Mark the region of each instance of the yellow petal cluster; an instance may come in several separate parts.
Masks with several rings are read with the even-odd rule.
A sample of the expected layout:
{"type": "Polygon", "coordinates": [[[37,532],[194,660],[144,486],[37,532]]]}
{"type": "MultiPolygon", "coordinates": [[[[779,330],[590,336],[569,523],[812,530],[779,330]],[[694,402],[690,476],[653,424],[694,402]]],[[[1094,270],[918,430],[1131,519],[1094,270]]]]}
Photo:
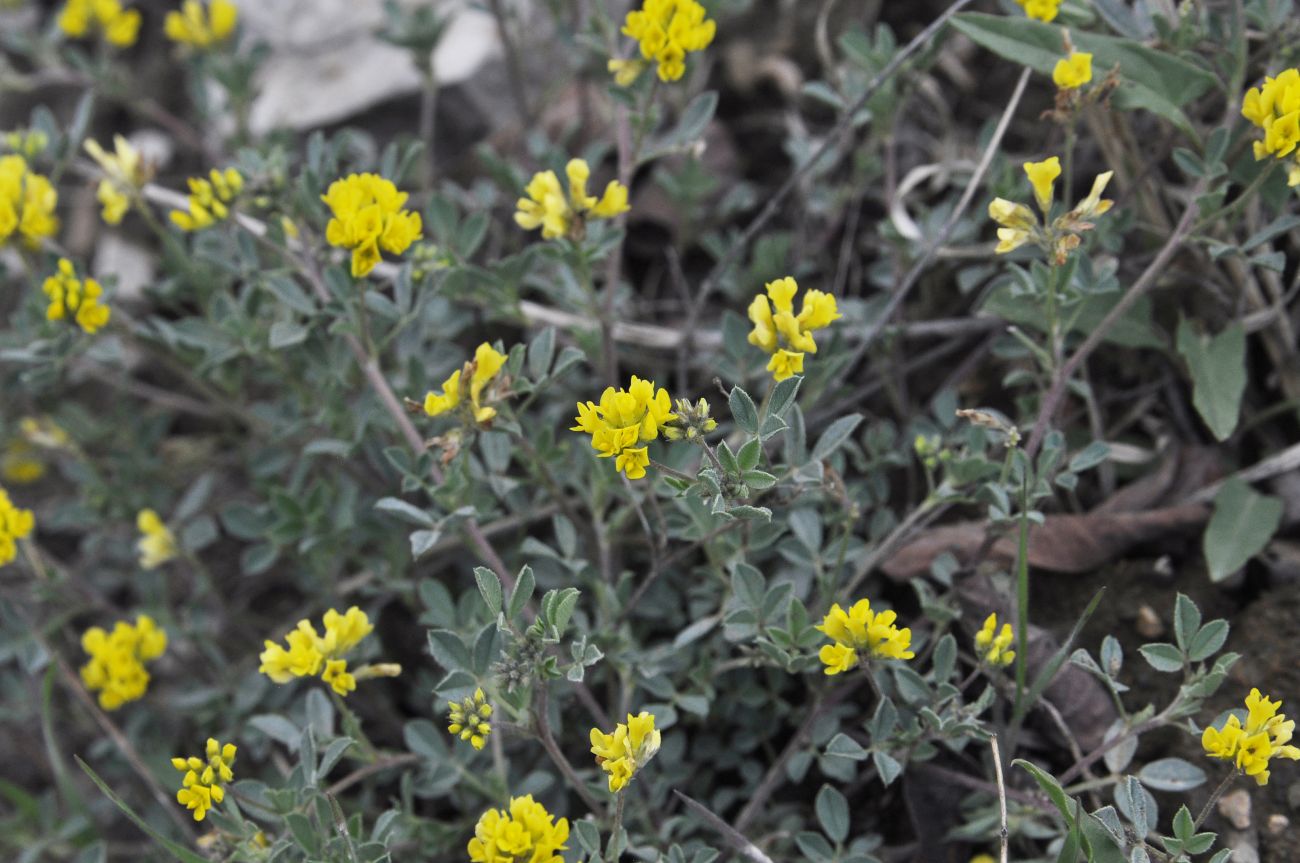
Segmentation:
{"type": "Polygon", "coordinates": [[[356,680],[382,676],[395,676],[400,673],[400,666],[393,664],[366,665],[350,673],[344,656],[374,629],[367,615],[356,606],[351,606],[344,615],[331,608],[322,617],[324,635],[319,634],[313,624],[305,619],[298,622],[296,628],[285,636],[286,647],[266,639],[261,655],[259,670],[278,684],[288,683],[295,678],[318,675],[340,695],[345,695],[356,689],[356,680]]]}
{"type": "Polygon", "coordinates": [[[184,0],[181,9],[170,11],[164,19],[164,34],[172,41],[198,49],[207,49],[223,41],[233,33],[238,19],[238,7],[230,0],[212,0],[206,6],[198,0],[184,0]]]}
{"type": "Polygon", "coordinates": [[[1052,78],[1057,87],[1063,90],[1069,90],[1078,89],[1092,80],[1092,53],[1071,51],[1067,57],[1058,60],[1053,70],[1052,78]]]}
{"type": "Polygon", "coordinates": [[[118,621],[110,633],[99,627],[91,627],[82,635],[82,648],[91,659],[80,668],[80,676],[87,689],[98,694],[99,705],[106,710],[115,710],[123,704],[140,698],[145,694],[151,677],[143,664],[162,655],[167,647],[167,633],[157,626],[151,617],[139,614],[134,625],[125,621],[118,621]]]}
{"type": "Polygon", "coordinates": [[[862,599],[852,605],[847,612],[838,604],[833,604],[820,625],[814,627],[832,639],[833,644],[823,646],[819,652],[819,657],[825,666],[825,675],[837,675],[857,666],[863,653],[869,658],[910,660],[915,654],[910,650],[911,628],[899,628],[895,625],[896,615],[893,611],[872,612],[868,599],[862,599]]]}
{"type": "Polygon", "coordinates": [[[569,824],[566,818],[555,819],[542,804],[535,802],[531,795],[510,798],[508,810],[489,809],[483,813],[476,825],[474,838],[469,841],[467,850],[472,863],[564,863],[560,852],[567,849],[566,843],[569,833],[569,824]]]}
{"type": "Polygon", "coordinates": [[[605,388],[598,404],[589,401],[577,404],[578,415],[571,430],[591,434],[591,444],[601,458],[615,457],[616,470],[623,472],[630,479],[644,478],[649,461],[646,442],[655,440],[665,425],[676,418],[671,409],[671,400],[666,390],[655,386],[654,382],[633,376],[627,389],[605,388]]]}
{"type": "Polygon", "coordinates": [[[4,488],[0,487],[0,567],[14,560],[17,554],[16,542],[30,534],[34,528],[34,516],[30,510],[20,508],[15,505],[4,488]]]}
{"type": "Polygon", "coordinates": [[[139,152],[122,135],[115,135],[114,140],[114,152],[110,154],[97,142],[92,139],[85,140],[84,149],[100,167],[104,175],[97,188],[97,197],[102,206],[102,216],[105,222],[112,225],[119,224],[144,185],[150,178],[139,152]]]}
{"type": "Polygon", "coordinates": [[[244,177],[235,168],[228,168],[223,171],[213,168],[207,178],[189,178],[188,211],[174,210],[170,213],[170,220],[182,230],[189,232],[205,229],[229,217],[229,204],[243,191],[244,177]]]}
{"type": "Polygon", "coordinates": [[[88,334],[93,334],[110,320],[111,310],[100,301],[103,289],[96,280],[88,278],[83,281],[77,277],[74,266],[70,260],[60,258],[57,272],[43,281],[42,289],[48,300],[46,319],[53,321],[71,320],[88,334]]]}
{"type": "Polygon", "coordinates": [[[1010,649],[1014,639],[1014,633],[1010,623],[1004,623],[999,632],[997,613],[991,613],[986,619],[981,629],[975,636],[975,644],[977,652],[983,661],[994,667],[1011,665],[1015,658],[1015,651],[1010,649]]]}
{"type": "Polygon", "coordinates": [[[460,740],[469,742],[475,750],[482,750],[491,731],[489,720],[494,709],[487,702],[481,687],[476,689],[472,696],[468,696],[460,702],[451,702],[449,711],[448,733],[458,736],[460,740]]]}
{"type": "Polygon", "coordinates": [[[643,711],[635,716],[628,714],[626,723],[618,723],[612,733],[605,733],[596,727],[590,731],[591,751],[596,757],[597,764],[608,776],[608,788],[612,794],[622,790],[636,773],[657,754],[661,743],[661,732],[655,728],[655,717],[650,713],[643,711]]]}
{"type": "Polygon", "coordinates": [[[1057,16],[1061,0],[1015,0],[1022,7],[1029,18],[1047,22],[1053,21],[1057,16]]]}
{"type": "Polygon", "coordinates": [[[785,277],[765,284],[766,296],[758,294],[748,307],[748,316],[753,325],[747,341],[772,355],[767,367],[777,382],[803,372],[804,353],[816,353],[818,347],[812,332],[826,327],[841,317],[834,296],[812,288],[804,292],[800,312],[796,315],[793,308],[793,299],[799,288],[793,277],[785,277]]]}
{"type": "Polygon", "coordinates": [[[153,569],[174,558],[177,554],[177,544],[173,534],[154,510],[146,509],[139,512],[137,516],[137,528],[141,535],[137,543],[140,566],[145,569],[153,569]]]}
{"type": "Polygon", "coordinates": [[[134,9],[127,9],[117,0],[69,0],[58,16],[58,25],[62,32],[74,38],[80,38],[88,34],[93,25],[103,33],[106,42],[118,47],[129,47],[136,42],[141,21],[140,13],[134,9]]]}
{"type": "Polygon", "coordinates": [[[441,395],[430,391],[424,396],[423,409],[427,415],[433,417],[464,407],[469,418],[478,423],[488,423],[497,415],[496,408],[482,403],[485,389],[499,373],[507,360],[507,356],[497,351],[489,344],[485,342],[476,347],[474,359],[455,371],[444,381],[441,395]]]}
{"type": "Polygon", "coordinates": [[[1255,779],[1260,786],[1267,784],[1270,774],[1269,761],[1274,757],[1300,761],[1300,748],[1290,744],[1296,723],[1279,712],[1282,702],[1271,700],[1253,688],[1245,700],[1248,715],[1244,726],[1236,715],[1231,715],[1221,730],[1207,726],[1202,735],[1203,748],[1210,757],[1234,761],[1237,768],[1255,779]]]}
{"type": "Polygon", "coordinates": [[[172,766],[182,773],[182,786],[177,795],[177,801],[191,810],[195,821],[203,821],[209,809],[223,801],[225,795],[224,784],[234,781],[232,766],[235,759],[237,748],[234,744],[220,744],[215,738],[207,738],[204,759],[196,756],[171,758],[172,766]]]}
{"type": "Polygon", "coordinates": [[[14,438],[7,443],[4,450],[0,455],[0,479],[17,484],[27,484],[38,481],[45,474],[46,466],[39,456],[37,448],[22,438],[14,438]]]}
{"type": "Polygon", "coordinates": [[[1036,202],[1042,214],[1042,221],[1028,206],[996,197],[988,206],[989,217],[999,225],[996,253],[1005,254],[1032,240],[1051,253],[1058,264],[1063,263],[1070,252],[1081,244],[1078,234],[1094,227],[1091,220],[1109,210],[1114,202],[1101,197],[1114,172],[1109,171],[1097,175],[1089,194],[1070,211],[1047,222],[1054,199],[1054,185],[1061,172],[1060,159],[1054,156],[1040,162],[1024,162],[1023,169],[1033,189],[1036,202]]]}
{"type": "Polygon", "coordinates": [[[670,82],[678,80],[684,75],[686,53],[704,50],[713,41],[716,31],[716,22],[706,18],[706,9],[696,0],[644,0],[641,9],[630,11],[621,32],[638,41],[642,58],[657,64],[657,73],[661,81],[670,82]]]}
{"type": "Polygon", "coordinates": [[[1300,142],[1300,70],[1291,67],[1275,77],[1267,77],[1262,87],[1249,89],[1243,100],[1242,115],[1264,132],[1264,139],[1254,142],[1254,153],[1257,161],[1272,156],[1281,160],[1294,155],[1289,175],[1289,186],[1300,186],[1300,151],[1296,150],[1300,142]]]}
{"type": "Polygon", "coordinates": [[[352,250],[351,273],[355,279],[368,275],[381,260],[381,250],[399,256],[422,235],[422,221],[419,213],[404,209],[409,194],[400,191],[390,180],[372,173],[350,175],[332,182],[322,199],[331,210],[332,216],[327,225],[326,238],[332,246],[352,250]]]}
{"type": "Polygon", "coordinates": [[[53,236],[58,230],[59,222],[55,214],[57,203],[57,192],[47,177],[30,170],[26,160],[21,155],[11,154],[0,158],[0,246],[12,239],[20,239],[31,249],[39,248],[42,240],[53,236]]]}
{"type": "Polygon", "coordinates": [[[566,166],[567,193],[554,171],[537,172],[525,188],[526,197],[519,198],[516,205],[515,222],[527,231],[541,228],[543,239],[553,239],[566,236],[578,240],[584,235],[586,222],[595,219],[609,219],[629,210],[627,187],[615,180],[610,181],[599,199],[587,193],[587,185],[590,175],[590,167],[584,159],[570,159],[566,166]]]}

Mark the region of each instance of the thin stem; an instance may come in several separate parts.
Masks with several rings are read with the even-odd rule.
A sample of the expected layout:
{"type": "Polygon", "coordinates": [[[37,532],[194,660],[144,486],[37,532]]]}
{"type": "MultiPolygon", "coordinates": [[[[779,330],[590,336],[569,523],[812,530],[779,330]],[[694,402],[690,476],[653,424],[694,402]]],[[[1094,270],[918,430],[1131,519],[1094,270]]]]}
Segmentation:
{"type": "Polygon", "coordinates": [[[1013,714],[1018,717],[1023,715],[1022,699],[1026,688],[1029,591],[1028,554],[1028,512],[1027,477],[1022,479],[1021,508],[1017,557],[1017,623],[1016,690],[1013,714]]]}
{"type": "Polygon", "coordinates": [[[621,857],[622,847],[621,838],[624,809],[626,794],[626,788],[619,790],[615,797],[610,842],[607,857],[607,863],[618,863],[621,857]]]}
{"type": "Polygon", "coordinates": [[[996,734],[991,736],[989,741],[994,765],[999,806],[999,817],[1000,863],[1008,863],[1008,846],[1009,838],[1007,808],[1007,799],[1001,757],[996,734]]]}
{"type": "Polygon", "coordinates": [[[1199,212],[1198,199],[1205,191],[1205,181],[1201,180],[1190,193],[1190,201],[1177,225],[1164,245],[1132,286],[1071,356],[1056,372],[1053,384],[1043,399],[1039,414],[1025,448],[1026,456],[1032,459],[1063,399],[1070,379],[1084,361],[1100,344],[1110,330],[1146,292],[1166,270],[1169,261],[1190,235],[1193,222],[1199,212]]]}
{"type": "Polygon", "coordinates": [[[1238,769],[1229,772],[1215,789],[1197,816],[1193,824],[1192,833],[1196,832],[1204,822],[1221,796],[1226,792],[1236,779],[1239,774],[1238,769]]]}
{"type": "Polygon", "coordinates": [[[537,700],[533,712],[534,730],[548,755],[569,784],[582,800],[589,810],[595,812],[603,807],[587,788],[557,744],[550,728],[548,714],[548,686],[544,680],[538,684],[537,700]]]}

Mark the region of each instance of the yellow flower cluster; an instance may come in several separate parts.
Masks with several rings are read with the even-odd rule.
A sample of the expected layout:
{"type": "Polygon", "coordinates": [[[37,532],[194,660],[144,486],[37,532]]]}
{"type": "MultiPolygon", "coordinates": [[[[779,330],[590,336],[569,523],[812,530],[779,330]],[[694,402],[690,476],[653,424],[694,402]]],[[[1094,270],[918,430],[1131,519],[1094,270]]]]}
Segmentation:
{"type": "Polygon", "coordinates": [[[30,248],[38,248],[42,240],[53,236],[60,226],[54,211],[57,205],[57,192],[46,176],[31,171],[23,156],[11,154],[0,158],[0,246],[16,235],[30,248]]]}
{"type": "Polygon", "coordinates": [[[1010,649],[1014,639],[1014,633],[1010,623],[1004,623],[1000,631],[997,631],[998,618],[996,613],[991,613],[986,619],[981,629],[975,636],[975,645],[981,660],[994,667],[1011,665],[1016,655],[1015,651],[1010,649]]]}
{"type": "MultiPolygon", "coordinates": [[[[645,61],[657,63],[657,76],[666,83],[679,80],[685,72],[685,57],[688,52],[701,51],[713,42],[717,23],[706,18],[706,9],[696,0],[645,0],[641,9],[630,11],[627,15],[622,33],[638,41],[641,54],[645,61]]],[[[629,84],[640,74],[641,64],[634,61],[611,61],[610,70],[615,73],[620,87],[629,84]]]]}
{"type": "Polygon", "coordinates": [[[589,401],[577,404],[578,415],[571,430],[590,434],[593,449],[597,450],[600,458],[615,457],[616,470],[623,472],[630,479],[644,478],[649,461],[648,449],[644,444],[657,438],[661,429],[676,417],[671,411],[671,400],[665,388],[656,389],[654,382],[632,376],[628,389],[605,388],[598,404],[589,401]]]}
{"type": "Polygon", "coordinates": [[[1061,0],[1015,0],[1022,7],[1029,18],[1047,22],[1053,21],[1057,16],[1061,0]]]}
{"type": "Polygon", "coordinates": [[[1260,786],[1267,784],[1270,773],[1268,767],[1271,758],[1278,757],[1300,761],[1300,748],[1290,744],[1296,723],[1278,711],[1282,701],[1272,701],[1253,687],[1245,701],[1247,717],[1244,727],[1236,715],[1231,715],[1221,731],[1209,726],[1202,733],[1202,746],[1209,757],[1235,761],[1236,767],[1256,780],[1260,786]]]}
{"type": "Polygon", "coordinates": [[[584,236],[586,220],[613,218],[629,209],[627,187],[615,180],[609,181],[600,199],[587,194],[587,184],[590,174],[590,166],[583,159],[572,159],[567,163],[565,171],[568,182],[567,196],[555,172],[550,170],[536,173],[525,188],[526,197],[518,198],[515,222],[527,231],[541,227],[543,239],[553,239],[566,236],[576,240],[584,236]]]}
{"type": "Polygon", "coordinates": [[[90,278],[78,279],[72,262],[64,258],[59,260],[57,273],[45,279],[41,288],[49,300],[46,313],[47,319],[53,321],[72,320],[88,334],[93,334],[110,321],[111,309],[101,303],[102,288],[96,280],[90,278]]]}
{"type": "Polygon", "coordinates": [[[171,762],[174,768],[183,773],[182,786],[177,793],[177,801],[191,810],[195,821],[202,821],[206,817],[207,811],[224,800],[225,792],[223,784],[233,781],[232,766],[236,756],[237,746],[228,743],[223,746],[214,738],[207,739],[204,759],[196,756],[172,758],[171,762]]]}
{"type": "Polygon", "coordinates": [[[804,353],[816,353],[817,347],[813,334],[815,330],[824,328],[841,317],[834,296],[818,290],[805,290],[800,311],[796,317],[793,310],[793,297],[799,289],[795,280],[789,276],[765,284],[767,295],[757,294],[748,309],[748,316],[754,326],[747,340],[772,356],[767,367],[777,382],[803,372],[804,353]]]}
{"type": "Polygon", "coordinates": [[[1039,163],[1027,162],[1022,165],[1033,189],[1043,220],[1041,226],[1035,213],[1026,206],[996,197],[988,206],[989,215],[999,226],[998,232],[999,243],[995,250],[999,254],[1007,253],[1032,240],[1054,257],[1057,264],[1063,264],[1070,253],[1081,244],[1078,234],[1094,228],[1091,220],[1107,212],[1114,202],[1101,197],[1114,172],[1108,171],[1098,175],[1088,196],[1068,212],[1048,222],[1054,198],[1054,184],[1061,172],[1060,159],[1054,156],[1039,163]]]}
{"type": "Polygon", "coordinates": [[[496,408],[482,405],[483,390],[497,375],[506,362],[507,357],[485,342],[476,348],[474,359],[455,371],[444,381],[442,394],[427,392],[422,407],[428,416],[434,417],[463,406],[468,417],[478,423],[489,423],[497,414],[496,408]],[[469,384],[467,389],[463,384],[466,380],[469,384]]]}
{"type": "Polygon", "coordinates": [[[493,711],[492,706],[488,704],[481,688],[477,688],[472,696],[468,696],[460,702],[452,702],[450,706],[448,731],[463,741],[467,741],[477,750],[482,750],[491,731],[489,720],[493,711]]]}
{"type": "Polygon", "coordinates": [[[403,209],[409,194],[399,191],[391,181],[372,173],[350,175],[333,182],[322,199],[333,213],[326,230],[327,241],[333,246],[352,250],[351,273],[356,279],[368,275],[381,260],[381,250],[398,256],[422,235],[421,214],[403,209]]]}
{"type": "Polygon", "coordinates": [[[122,135],[115,135],[114,140],[114,153],[108,154],[98,142],[91,139],[85,140],[84,149],[97,162],[104,174],[97,188],[97,198],[102,206],[102,216],[105,222],[111,225],[119,224],[144,185],[150,179],[150,173],[146,168],[138,151],[122,135]]]}
{"type": "Polygon", "coordinates": [[[137,514],[137,527],[142,536],[137,543],[140,566],[145,569],[153,569],[174,558],[177,554],[177,547],[175,537],[155,511],[151,509],[144,509],[137,514]]]}
{"type": "Polygon", "coordinates": [[[236,169],[230,168],[220,171],[214,168],[210,171],[208,179],[198,178],[189,178],[188,211],[174,210],[170,213],[171,221],[184,231],[199,231],[229,217],[229,205],[243,189],[244,179],[236,169]]]}
{"type": "Polygon", "coordinates": [[[563,863],[562,851],[567,849],[566,843],[569,833],[569,822],[563,817],[557,821],[541,804],[534,801],[531,795],[510,798],[508,810],[490,809],[483,813],[476,825],[474,838],[469,841],[467,850],[472,863],[563,863]]]}
{"type": "Polygon", "coordinates": [[[125,703],[141,698],[146,692],[151,677],[143,664],[162,655],[167,647],[167,633],[157,626],[151,617],[139,614],[134,625],[124,621],[118,621],[110,633],[99,627],[88,628],[82,638],[82,648],[91,659],[80,669],[81,680],[90,691],[99,693],[98,702],[104,710],[113,710],[125,703]]]}
{"type": "Polygon", "coordinates": [[[626,723],[618,723],[612,733],[607,734],[594,727],[590,733],[591,751],[596,757],[597,763],[608,776],[608,787],[611,793],[617,793],[625,787],[638,770],[645,766],[658,752],[661,742],[661,732],[655,728],[655,717],[650,713],[643,711],[635,716],[628,714],[626,723]]]}
{"type": "Polygon", "coordinates": [[[101,29],[107,42],[118,47],[128,47],[134,44],[137,38],[141,20],[138,10],[124,8],[118,0],[69,0],[58,17],[58,26],[66,35],[76,38],[84,37],[94,23],[101,29]]]}
{"type": "Polygon", "coordinates": [[[47,467],[39,452],[42,449],[72,449],[72,442],[66,431],[51,420],[27,416],[19,422],[20,436],[11,439],[0,456],[0,479],[20,484],[32,483],[44,476],[47,467]]]}
{"type": "Polygon", "coordinates": [[[354,605],[344,615],[331,608],[323,616],[324,636],[318,634],[312,623],[304,618],[286,637],[287,648],[268,640],[264,644],[259,670],[278,684],[286,683],[297,677],[320,675],[340,696],[355,690],[357,679],[400,675],[400,665],[387,663],[363,666],[352,673],[348,671],[347,662],[343,657],[374,629],[367,615],[354,605]]]}
{"type": "Polygon", "coordinates": [[[16,541],[29,535],[34,528],[34,516],[30,510],[18,508],[11,500],[6,490],[0,487],[0,567],[14,560],[17,554],[16,541]]]}
{"type": "Polygon", "coordinates": [[[223,41],[233,33],[238,19],[238,8],[229,0],[213,0],[205,6],[198,0],[184,0],[181,10],[170,11],[164,19],[164,34],[172,41],[198,49],[206,49],[223,41]]]}
{"type": "Polygon", "coordinates": [[[1291,67],[1275,77],[1267,77],[1262,88],[1251,88],[1243,98],[1242,114],[1252,123],[1264,131],[1264,140],[1254,142],[1254,153],[1257,161],[1272,156],[1281,159],[1296,154],[1289,172],[1289,186],[1300,186],[1300,152],[1296,149],[1300,141],[1300,70],[1291,67]]]}
{"type": "Polygon", "coordinates": [[[1071,90],[1078,89],[1092,80],[1092,53],[1070,51],[1068,56],[1057,61],[1052,74],[1053,81],[1057,87],[1063,90],[1071,90]]]}
{"type": "Polygon", "coordinates": [[[834,675],[848,671],[858,664],[862,652],[870,658],[911,660],[915,654],[910,650],[911,636],[910,628],[899,628],[895,625],[896,615],[893,611],[872,612],[868,599],[862,599],[852,605],[847,612],[838,604],[833,604],[820,625],[814,627],[833,640],[833,644],[822,646],[818,656],[825,666],[825,674],[834,675]]]}

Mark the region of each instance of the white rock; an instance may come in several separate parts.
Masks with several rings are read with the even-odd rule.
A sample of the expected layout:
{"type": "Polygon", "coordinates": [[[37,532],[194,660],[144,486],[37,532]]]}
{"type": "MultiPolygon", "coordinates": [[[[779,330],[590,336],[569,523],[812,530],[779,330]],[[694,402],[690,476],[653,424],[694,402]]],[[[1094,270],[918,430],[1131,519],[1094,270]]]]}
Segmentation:
{"type": "MultiPolygon", "coordinates": [[[[271,51],[260,73],[259,92],[250,112],[250,126],[257,135],[278,128],[302,130],[338,122],[384,100],[418,92],[423,84],[407,50],[381,41],[375,34],[385,21],[382,0],[238,0],[247,37],[266,42],[271,51]]],[[[434,72],[443,85],[464,81],[501,50],[494,19],[488,12],[470,7],[466,0],[438,0],[439,12],[453,17],[434,56],[434,72]]]]}

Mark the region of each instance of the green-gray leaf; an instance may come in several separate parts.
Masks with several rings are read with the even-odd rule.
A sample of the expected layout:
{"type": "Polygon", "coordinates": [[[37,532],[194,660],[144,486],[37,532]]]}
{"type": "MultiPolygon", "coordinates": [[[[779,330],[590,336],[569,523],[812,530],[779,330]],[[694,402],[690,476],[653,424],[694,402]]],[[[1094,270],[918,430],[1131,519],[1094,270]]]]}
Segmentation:
{"type": "Polygon", "coordinates": [[[1265,547],[1278,528],[1283,511],[1283,502],[1276,498],[1258,494],[1240,479],[1231,479],[1224,484],[1215,498],[1215,510],[1203,537],[1203,548],[1211,581],[1221,581],[1242,567],[1251,558],[1265,547]]]}
{"type": "Polygon", "coordinates": [[[1233,324],[1214,337],[1197,334],[1187,319],[1182,319],[1177,330],[1177,350],[1187,363],[1193,382],[1193,402],[1198,412],[1218,441],[1226,440],[1236,428],[1246,381],[1245,350],[1245,332],[1240,324],[1233,324]]]}

